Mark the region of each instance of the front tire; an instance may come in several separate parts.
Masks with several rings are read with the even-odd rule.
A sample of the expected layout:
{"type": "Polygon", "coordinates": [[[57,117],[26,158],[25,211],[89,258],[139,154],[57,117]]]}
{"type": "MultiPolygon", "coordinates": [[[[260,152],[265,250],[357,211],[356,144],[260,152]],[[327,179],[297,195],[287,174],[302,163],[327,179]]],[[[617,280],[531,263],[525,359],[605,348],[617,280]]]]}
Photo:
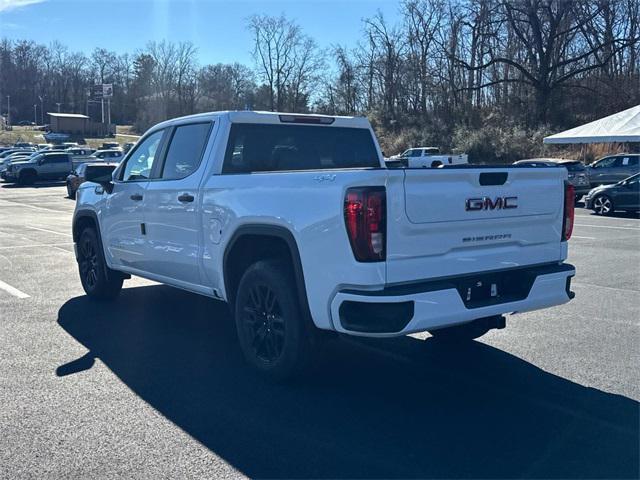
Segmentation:
{"type": "Polygon", "coordinates": [[[66,184],[66,186],[69,200],[70,199],[76,200],[76,193],[73,189],[69,183],[66,184]]]}
{"type": "Polygon", "coordinates": [[[614,210],[615,210],[613,201],[609,196],[605,195],[598,195],[593,201],[592,207],[594,211],[597,215],[601,215],[606,216],[613,214],[614,210]]]}
{"type": "Polygon", "coordinates": [[[235,313],[236,325],[240,346],[248,363],[262,373],[277,380],[283,380],[299,374],[307,364],[311,353],[310,328],[302,315],[296,293],[297,289],[290,271],[285,262],[274,260],[257,261],[247,269],[240,280],[236,298],[235,313]]]}
{"type": "Polygon", "coordinates": [[[92,228],[87,228],[82,231],[77,247],[78,253],[78,263],[81,282],[84,290],[90,298],[98,300],[110,300],[116,297],[122,288],[124,278],[120,273],[112,270],[107,267],[96,231],[92,228]]]}

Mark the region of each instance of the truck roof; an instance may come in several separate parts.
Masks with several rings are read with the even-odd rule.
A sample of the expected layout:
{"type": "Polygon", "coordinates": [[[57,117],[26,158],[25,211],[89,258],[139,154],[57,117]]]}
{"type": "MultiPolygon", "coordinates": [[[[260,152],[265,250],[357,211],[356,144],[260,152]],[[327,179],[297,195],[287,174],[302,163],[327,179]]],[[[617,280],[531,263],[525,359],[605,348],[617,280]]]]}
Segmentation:
{"type": "MultiPolygon", "coordinates": [[[[335,116],[316,114],[304,114],[280,112],[254,111],[216,111],[202,113],[170,119],[155,126],[154,128],[162,128],[176,124],[182,123],[186,120],[212,120],[218,117],[225,117],[232,123],[288,124],[281,118],[302,119],[329,119],[332,123],[324,123],[323,126],[332,126],[358,128],[369,128],[370,124],[366,117],[341,116],[335,116]]],[[[305,122],[298,122],[292,121],[292,123],[307,123],[305,122]]]]}

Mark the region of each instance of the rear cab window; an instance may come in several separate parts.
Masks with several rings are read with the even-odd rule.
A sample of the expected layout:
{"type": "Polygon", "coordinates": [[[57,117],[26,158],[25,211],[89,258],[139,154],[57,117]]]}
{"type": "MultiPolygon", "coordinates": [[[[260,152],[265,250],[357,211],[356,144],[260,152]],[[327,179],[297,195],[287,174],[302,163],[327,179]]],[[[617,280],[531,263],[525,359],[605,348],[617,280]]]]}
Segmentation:
{"type": "Polygon", "coordinates": [[[224,161],[222,173],[240,173],[363,168],[378,168],[380,164],[374,141],[370,129],[358,128],[323,126],[265,124],[237,123],[232,125],[224,161]]]}
{"type": "Polygon", "coordinates": [[[212,122],[206,122],[202,123],[196,123],[177,126],[172,135],[162,169],[161,178],[164,180],[173,180],[185,178],[195,171],[199,166],[204,153],[212,126],[212,122]]]}

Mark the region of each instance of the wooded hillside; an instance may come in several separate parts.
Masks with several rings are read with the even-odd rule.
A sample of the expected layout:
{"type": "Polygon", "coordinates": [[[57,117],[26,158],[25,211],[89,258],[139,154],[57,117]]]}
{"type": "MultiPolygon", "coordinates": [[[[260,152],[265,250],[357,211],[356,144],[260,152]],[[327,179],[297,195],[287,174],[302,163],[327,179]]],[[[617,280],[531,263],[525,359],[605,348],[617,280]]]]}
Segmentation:
{"type": "Polygon", "coordinates": [[[41,110],[76,112],[100,118],[100,106],[88,101],[88,89],[94,83],[113,83],[112,121],[123,124],[133,123],[141,131],[160,120],[201,111],[231,109],[257,109],[369,116],[388,155],[414,145],[431,145],[468,152],[473,160],[500,162],[540,154],[542,136],[640,104],[640,3],[636,0],[588,0],[578,1],[524,0],[513,2],[490,0],[405,0],[398,4],[401,19],[393,24],[380,14],[363,20],[358,45],[333,45],[323,49],[290,18],[252,15],[245,26],[252,33],[254,65],[228,64],[200,65],[197,44],[152,41],[141,51],[118,53],[98,48],[89,56],[61,44],[40,45],[28,40],[0,40],[0,100],[5,113],[10,95],[12,123],[35,118],[41,123],[41,110]]]}

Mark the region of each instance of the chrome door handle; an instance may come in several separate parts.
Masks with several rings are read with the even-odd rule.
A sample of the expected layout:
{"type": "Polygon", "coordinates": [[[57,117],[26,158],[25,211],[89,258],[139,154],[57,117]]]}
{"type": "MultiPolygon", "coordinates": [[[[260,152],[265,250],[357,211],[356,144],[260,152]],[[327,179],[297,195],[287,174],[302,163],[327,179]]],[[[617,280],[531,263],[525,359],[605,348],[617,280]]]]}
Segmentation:
{"type": "Polygon", "coordinates": [[[141,201],[143,198],[143,196],[139,194],[132,194],[130,197],[131,200],[137,201],[141,201]]]}

